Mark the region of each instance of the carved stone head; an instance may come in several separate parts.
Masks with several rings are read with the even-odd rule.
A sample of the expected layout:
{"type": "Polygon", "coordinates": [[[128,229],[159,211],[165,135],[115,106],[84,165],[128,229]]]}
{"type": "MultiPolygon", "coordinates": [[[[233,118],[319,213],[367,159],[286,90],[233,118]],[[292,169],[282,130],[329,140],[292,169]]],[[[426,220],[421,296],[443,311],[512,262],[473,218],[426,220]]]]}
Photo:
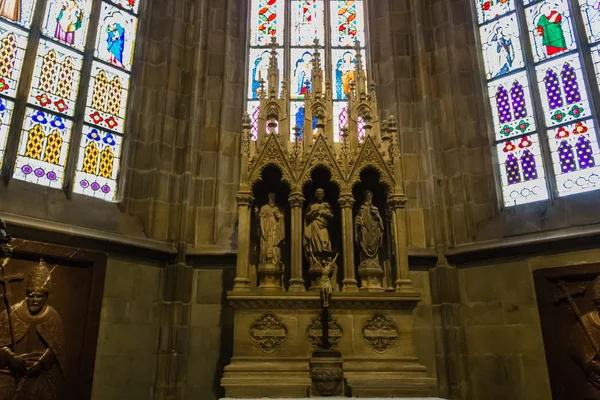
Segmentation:
{"type": "Polygon", "coordinates": [[[373,198],[373,194],[370,190],[366,190],[364,193],[365,202],[367,205],[371,205],[372,203],[373,198]]]}
{"type": "Polygon", "coordinates": [[[29,275],[26,291],[26,302],[29,310],[32,315],[36,315],[45,309],[48,296],[50,292],[52,283],[51,278],[51,273],[48,269],[44,261],[41,259],[39,265],[34,268],[29,275]]]}
{"type": "Polygon", "coordinates": [[[315,191],[315,196],[316,200],[320,202],[323,201],[325,194],[324,190],[321,188],[320,188],[315,191]]]}
{"type": "Polygon", "coordinates": [[[274,192],[269,192],[268,195],[268,199],[269,205],[273,206],[275,205],[276,195],[274,192]]]}

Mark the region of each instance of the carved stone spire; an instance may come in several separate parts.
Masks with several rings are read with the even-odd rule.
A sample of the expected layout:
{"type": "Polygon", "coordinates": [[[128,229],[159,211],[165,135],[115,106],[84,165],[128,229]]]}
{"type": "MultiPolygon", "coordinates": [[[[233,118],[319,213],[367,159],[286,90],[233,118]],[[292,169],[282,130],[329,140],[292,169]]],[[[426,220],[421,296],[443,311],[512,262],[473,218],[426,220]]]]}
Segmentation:
{"type": "Polygon", "coordinates": [[[356,93],[358,98],[362,98],[366,96],[366,93],[368,89],[368,84],[365,71],[363,62],[360,41],[356,40],[354,45],[356,62],[355,69],[355,82],[357,93],[356,93]]]}
{"type": "Polygon", "coordinates": [[[278,46],[275,37],[272,36],[270,46],[271,48],[270,53],[268,73],[268,86],[269,90],[268,97],[273,99],[278,97],[279,79],[279,72],[277,58],[277,48],[278,46]]]}
{"type": "Polygon", "coordinates": [[[319,49],[319,40],[315,38],[313,48],[312,72],[311,76],[313,93],[317,96],[321,94],[323,89],[323,74],[319,49]]]}

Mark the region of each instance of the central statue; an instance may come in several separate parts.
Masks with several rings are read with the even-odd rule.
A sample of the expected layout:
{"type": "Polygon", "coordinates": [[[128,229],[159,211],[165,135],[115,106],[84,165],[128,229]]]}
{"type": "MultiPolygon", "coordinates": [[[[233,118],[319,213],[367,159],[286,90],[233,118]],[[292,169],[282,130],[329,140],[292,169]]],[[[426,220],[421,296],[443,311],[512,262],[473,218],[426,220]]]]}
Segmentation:
{"type": "Polygon", "coordinates": [[[333,217],[333,213],[329,204],[324,201],[325,191],[320,188],[315,191],[315,200],[311,203],[307,209],[305,217],[304,236],[304,248],[306,256],[312,266],[316,264],[320,267],[320,263],[318,259],[319,253],[328,252],[332,252],[332,248],[328,228],[330,221],[333,217]]]}

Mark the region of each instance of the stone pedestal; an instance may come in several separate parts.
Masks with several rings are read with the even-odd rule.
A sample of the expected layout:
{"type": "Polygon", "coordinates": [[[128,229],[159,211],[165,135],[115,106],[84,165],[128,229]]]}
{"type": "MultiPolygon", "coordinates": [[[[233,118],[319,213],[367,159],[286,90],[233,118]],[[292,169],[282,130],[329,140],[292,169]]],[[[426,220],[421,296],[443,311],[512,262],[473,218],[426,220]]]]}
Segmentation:
{"type": "Polygon", "coordinates": [[[329,350],[320,350],[315,352],[309,362],[310,370],[310,376],[312,383],[310,390],[311,397],[328,396],[343,396],[345,392],[344,387],[343,360],[340,352],[329,350]]]}
{"type": "MultiPolygon", "coordinates": [[[[312,384],[310,370],[313,354],[319,341],[318,330],[313,326],[321,311],[321,302],[318,294],[310,291],[299,293],[264,293],[252,291],[243,293],[230,291],[228,298],[234,309],[234,348],[231,364],[226,367],[221,383],[226,392],[226,397],[241,398],[305,398],[310,396],[312,384]]],[[[358,397],[419,397],[431,395],[436,387],[436,381],[419,362],[416,357],[413,334],[413,310],[420,298],[420,293],[414,292],[358,293],[335,292],[330,301],[331,326],[335,328],[335,350],[341,352],[346,386],[345,391],[347,396],[358,397]]]]}
{"type": "Polygon", "coordinates": [[[264,290],[272,290],[279,291],[283,290],[282,281],[283,270],[280,266],[272,263],[268,263],[266,264],[260,264],[257,269],[259,284],[258,288],[264,290]]]}

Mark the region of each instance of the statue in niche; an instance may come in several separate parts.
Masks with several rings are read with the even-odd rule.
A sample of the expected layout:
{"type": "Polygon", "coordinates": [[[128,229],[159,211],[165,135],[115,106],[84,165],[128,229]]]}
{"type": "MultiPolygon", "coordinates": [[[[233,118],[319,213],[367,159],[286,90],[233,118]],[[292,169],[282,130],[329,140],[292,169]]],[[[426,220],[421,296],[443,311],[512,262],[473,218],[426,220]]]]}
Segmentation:
{"type": "Polygon", "coordinates": [[[282,265],[281,246],[285,238],[285,227],[284,212],[275,204],[276,198],[275,193],[271,192],[268,195],[268,203],[264,205],[259,209],[255,206],[255,211],[259,220],[260,250],[260,257],[259,264],[264,265],[270,264],[278,266],[282,265]]]}
{"type": "Polygon", "coordinates": [[[379,251],[383,244],[384,225],[378,209],[373,203],[373,193],[369,190],[365,190],[365,199],[359,210],[355,220],[355,239],[360,247],[360,267],[367,267],[380,268],[378,257],[379,251]]]}
{"type": "Polygon", "coordinates": [[[308,207],[305,215],[304,238],[304,248],[306,256],[312,266],[317,265],[320,271],[321,265],[319,258],[323,253],[332,253],[332,248],[328,228],[330,221],[333,217],[333,213],[329,204],[324,201],[325,193],[323,189],[320,188],[315,191],[315,199],[308,207]]]}
{"type": "Polygon", "coordinates": [[[0,400],[55,400],[61,398],[61,389],[64,379],[65,356],[64,352],[65,342],[61,317],[55,309],[47,304],[52,285],[51,273],[42,259],[39,264],[30,273],[26,290],[26,299],[10,307],[10,314],[5,310],[0,315],[0,400]]]}

